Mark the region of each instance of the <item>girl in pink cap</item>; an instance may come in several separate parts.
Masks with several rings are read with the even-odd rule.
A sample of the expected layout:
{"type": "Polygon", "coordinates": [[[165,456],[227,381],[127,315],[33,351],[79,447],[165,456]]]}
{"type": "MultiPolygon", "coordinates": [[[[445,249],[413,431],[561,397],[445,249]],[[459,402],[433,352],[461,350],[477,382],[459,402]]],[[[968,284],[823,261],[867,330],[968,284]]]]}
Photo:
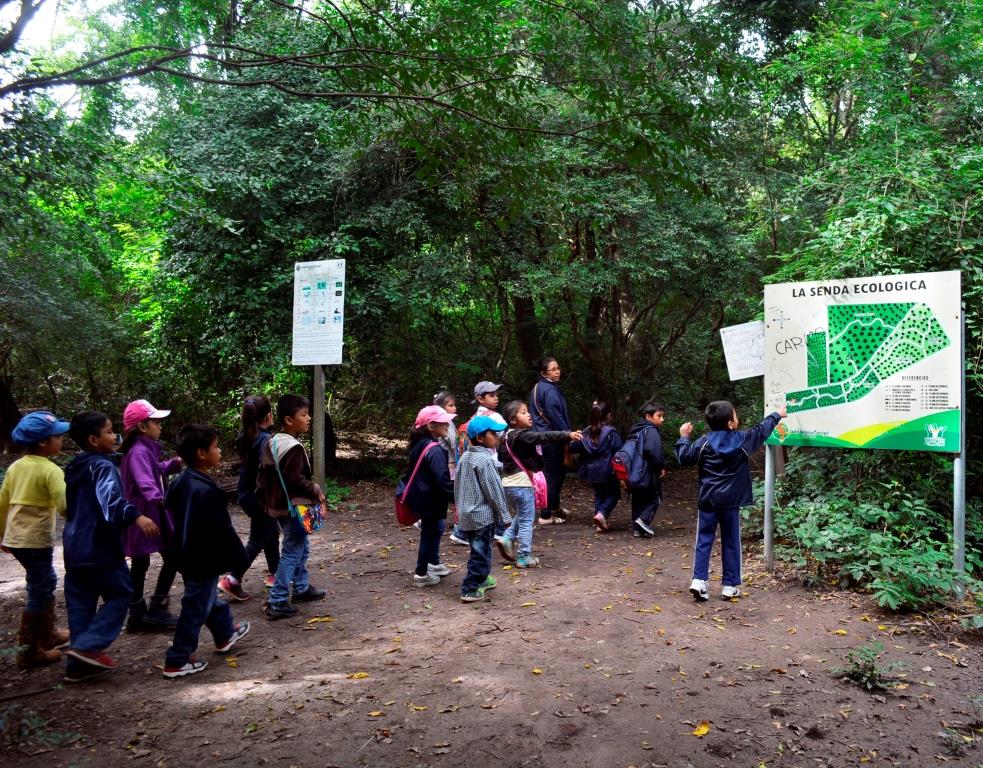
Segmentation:
{"type": "Polygon", "coordinates": [[[124,455],[120,469],[124,497],[140,512],[152,520],[161,529],[158,536],[147,536],[141,532],[128,529],[124,538],[124,553],[131,558],[131,573],[133,592],[126,629],[130,632],[160,629],[174,629],[178,618],[168,611],[168,595],[176,575],[174,564],[165,556],[149,606],[144,599],[144,587],[152,553],[164,551],[164,544],[172,530],[169,515],[162,511],[168,476],[179,471],[184,463],[180,458],[161,461],[161,420],[172,412],[158,409],[146,400],[136,400],[126,406],[123,417],[125,435],[121,450],[124,455]]]}
{"type": "Polygon", "coordinates": [[[450,574],[451,570],[440,562],[439,548],[449,504],[454,500],[453,485],[449,473],[447,452],[440,447],[439,441],[446,436],[453,416],[437,404],[419,410],[409,440],[409,468],[396,489],[397,498],[406,492],[406,502],[412,512],[420,518],[420,539],[417,564],[414,575],[414,587],[425,587],[439,584],[441,577],[450,574]],[[411,474],[414,479],[409,483],[411,474]]]}

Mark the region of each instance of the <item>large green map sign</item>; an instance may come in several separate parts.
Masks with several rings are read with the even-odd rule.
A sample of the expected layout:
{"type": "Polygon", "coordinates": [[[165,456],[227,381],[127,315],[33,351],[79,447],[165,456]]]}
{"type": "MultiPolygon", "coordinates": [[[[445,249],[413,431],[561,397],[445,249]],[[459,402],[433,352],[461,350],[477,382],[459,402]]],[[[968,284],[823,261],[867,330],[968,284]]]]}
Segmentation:
{"type": "Polygon", "coordinates": [[[946,272],[765,286],[766,413],[784,404],[790,414],[768,442],[775,444],[957,452],[960,444],[960,272],[946,272]]]}

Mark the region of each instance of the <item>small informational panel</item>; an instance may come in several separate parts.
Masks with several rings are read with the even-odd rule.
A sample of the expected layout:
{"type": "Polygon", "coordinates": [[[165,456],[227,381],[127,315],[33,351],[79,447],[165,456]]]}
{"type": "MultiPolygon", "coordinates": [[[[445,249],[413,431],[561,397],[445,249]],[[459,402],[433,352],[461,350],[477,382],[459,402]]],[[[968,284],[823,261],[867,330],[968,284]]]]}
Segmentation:
{"type": "Polygon", "coordinates": [[[960,451],[961,367],[961,275],[959,271],[765,285],[765,413],[786,406],[789,415],[768,440],[770,444],[853,448],[953,452],[960,451]]]}
{"type": "Polygon", "coordinates": [[[765,371],[764,347],[765,341],[765,325],[763,321],[753,321],[738,325],[721,328],[720,333],[730,380],[734,381],[764,375],[765,371]]]}
{"type": "Polygon", "coordinates": [[[327,260],[295,263],[292,364],[302,366],[341,364],[342,360],[344,316],[345,278],[345,260],[327,260]]]}

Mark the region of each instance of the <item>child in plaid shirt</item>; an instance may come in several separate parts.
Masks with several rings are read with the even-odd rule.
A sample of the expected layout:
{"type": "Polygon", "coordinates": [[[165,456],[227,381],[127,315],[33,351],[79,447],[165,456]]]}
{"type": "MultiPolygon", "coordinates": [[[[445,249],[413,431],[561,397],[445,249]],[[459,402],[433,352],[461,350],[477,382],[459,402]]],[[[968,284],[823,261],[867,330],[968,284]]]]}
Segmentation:
{"type": "Polygon", "coordinates": [[[472,418],[466,429],[471,445],[462,455],[458,463],[454,486],[455,500],[459,516],[459,530],[469,541],[471,548],[466,577],[462,583],[461,602],[476,602],[484,599],[486,591],[497,586],[494,577],[490,575],[491,561],[491,546],[496,525],[508,525],[511,521],[504,489],[492,453],[498,446],[504,425],[488,416],[483,415],[472,418]]]}

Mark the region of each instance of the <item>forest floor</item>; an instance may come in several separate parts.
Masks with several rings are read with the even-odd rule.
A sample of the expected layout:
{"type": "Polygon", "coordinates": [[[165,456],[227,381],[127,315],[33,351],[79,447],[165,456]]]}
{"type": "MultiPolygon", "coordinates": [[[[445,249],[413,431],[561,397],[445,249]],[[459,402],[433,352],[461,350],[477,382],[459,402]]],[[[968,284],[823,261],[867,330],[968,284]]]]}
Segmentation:
{"type": "MultiPolygon", "coordinates": [[[[571,522],[536,530],[535,546],[544,567],[521,572],[496,559],[493,571],[500,584],[485,603],[461,604],[458,591],[468,551],[443,540],[443,559],[456,570],[436,588],[413,589],[410,574],[415,561],[416,531],[394,526],[390,484],[362,481],[311,542],[311,581],[330,593],[323,603],[305,606],[297,619],[270,622],[261,615],[262,558],[244,584],[257,598],[232,606],[237,619],[252,621],[252,630],[230,656],[215,654],[206,630],[199,651],[211,666],[199,676],[167,682],[160,673],[167,635],[123,635],[110,650],[122,665],[118,672],[87,685],[63,685],[58,667],[20,674],[10,656],[23,597],[23,574],[10,556],[0,557],[0,646],[9,650],[0,661],[0,724],[3,766],[303,766],[513,766],[573,768],[577,766],[877,766],[982,765],[980,718],[983,658],[980,640],[933,618],[882,614],[866,595],[804,588],[793,572],[765,573],[755,544],[745,544],[745,595],[733,603],[720,600],[718,552],[714,553],[710,602],[696,605],[688,592],[694,527],[692,474],[671,474],[653,540],[631,538],[623,500],[610,533],[599,536],[590,523],[590,489],[571,479],[564,494],[571,522]],[[849,650],[875,642],[885,647],[879,664],[901,663],[897,688],[871,692],[841,681],[831,670],[846,666],[849,650]]],[[[248,521],[234,508],[236,525],[245,536],[248,521]]]]}

